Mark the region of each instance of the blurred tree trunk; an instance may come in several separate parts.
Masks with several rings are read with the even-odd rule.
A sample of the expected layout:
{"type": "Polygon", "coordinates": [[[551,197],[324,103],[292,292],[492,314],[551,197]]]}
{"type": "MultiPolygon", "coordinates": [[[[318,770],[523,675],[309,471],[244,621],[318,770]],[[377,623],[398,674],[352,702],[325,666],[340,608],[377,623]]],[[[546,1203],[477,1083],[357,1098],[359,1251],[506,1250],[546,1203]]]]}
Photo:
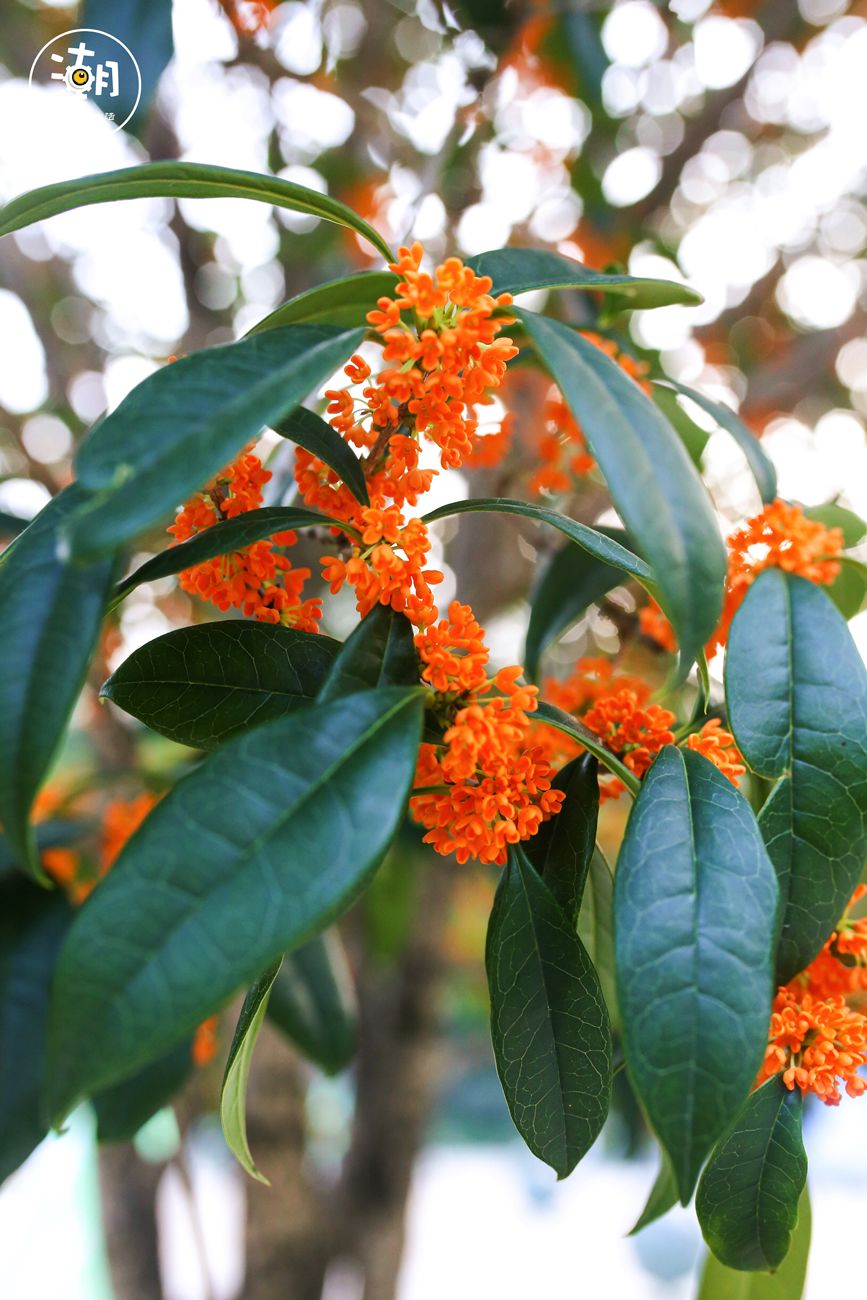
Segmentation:
{"type": "Polygon", "coordinates": [[[111,1278],[116,1300],[162,1300],[156,1214],[156,1189],[164,1167],[161,1163],[149,1163],[140,1158],[131,1143],[100,1147],[99,1165],[103,1224],[111,1278]]]}

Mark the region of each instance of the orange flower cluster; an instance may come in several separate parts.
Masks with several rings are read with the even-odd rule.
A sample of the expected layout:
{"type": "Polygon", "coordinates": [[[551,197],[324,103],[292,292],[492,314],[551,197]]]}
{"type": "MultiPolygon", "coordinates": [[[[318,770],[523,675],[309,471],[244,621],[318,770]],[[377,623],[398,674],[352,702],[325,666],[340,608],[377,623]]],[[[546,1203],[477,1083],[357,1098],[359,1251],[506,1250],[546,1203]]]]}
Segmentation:
{"type": "Polygon", "coordinates": [[[850,1006],[846,999],[867,992],[867,917],[853,918],[850,911],[867,893],[865,886],[859,885],[838,925],[819,954],[806,970],[778,990],[773,1006],[768,1045],[756,1086],[780,1072],[787,1087],[817,1094],[825,1104],[836,1105],[841,1100],[840,1083],[851,1097],[861,1096],[867,1089],[867,1081],[858,1074],[859,1068],[867,1064],[867,1014],[857,1006],[850,1006]]]}
{"type": "MultiPolygon", "coordinates": [[[[843,548],[843,532],[807,518],[800,507],[777,499],[732,534],[728,540],[729,556],[723,609],[720,621],[706,648],[709,658],[726,644],[732,620],[749,588],[761,572],[768,568],[776,567],[819,584],[828,584],[834,581],[840,571],[837,559],[843,548]]],[[[643,633],[671,652],[677,648],[671,625],[656,603],[652,601],[640,611],[640,626],[643,633]]]]}
{"type": "MultiPolygon", "coordinates": [[[[310,569],[293,567],[289,559],[276,548],[292,546],[298,538],[294,531],[288,530],[228,554],[212,558],[182,572],[178,581],[184,590],[212,603],[223,612],[233,608],[264,622],[285,624],[315,633],[321,617],[321,601],[314,599],[302,600],[303,585],[310,576],[310,569]]],[[[174,545],[187,540],[219,523],[262,505],[264,484],[272,477],[257,456],[247,448],[204,490],[185,504],[168,530],[174,537],[174,545]]]]}
{"type": "MultiPolygon", "coordinates": [[[[544,682],[544,695],[552,704],[577,717],[607,745],[639,779],[643,777],[656,755],[665,745],[675,743],[673,728],[676,718],[671,711],[649,703],[652,692],[650,685],[639,677],[618,673],[611,662],[603,658],[581,658],[571,676],[563,681],[549,678],[544,682]]],[[[701,753],[712,762],[736,785],[745,768],[731,733],[723,729],[718,719],[709,719],[698,732],[688,736],[686,747],[701,753]]],[[[549,760],[559,765],[582,752],[581,745],[542,722],[534,726],[549,760]]],[[[621,795],[624,787],[621,781],[607,773],[600,773],[600,795],[603,800],[621,795]]]]}
{"type": "Polygon", "coordinates": [[[540,825],[559,809],[565,794],[551,789],[553,770],[539,747],[527,744],[531,713],[536,709],[537,688],[519,685],[520,667],[503,668],[490,680],[485,672],[488,656],[481,629],[468,606],[453,601],[447,618],[419,633],[415,641],[423,666],[422,676],[436,691],[434,714],[447,722],[442,743],[421,745],[415,787],[432,787],[409,800],[413,816],[428,830],[423,839],[443,855],[454,853],[461,865],[471,858],[487,863],[505,863],[508,846],[533,837],[540,825]]]}
{"type": "MultiPolygon", "coordinates": [[[[553,387],[543,407],[544,432],[538,443],[537,451],[541,464],[532,475],[529,485],[530,492],[537,495],[545,491],[553,493],[568,493],[574,486],[575,480],[584,476],[594,467],[595,461],[588,452],[584,435],[558,390],[553,387]]],[[[645,377],[649,366],[620,350],[613,341],[588,330],[583,336],[613,360],[646,391],[651,391],[645,377]]]]}
{"type": "Polygon", "coordinates": [[[709,760],[736,786],[740,777],[745,773],[746,769],[732,733],[724,729],[719,719],[711,718],[698,732],[688,735],[686,747],[700,753],[709,760]]]}
{"type": "MultiPolygon", "coordinates": [[[[438,615],[430,588],[443,580],[440,572],[425,567],[430,544],[425,525],[416,519],[406,520],[404,506],[414,507],[438,471],[420,466],[421,438],[438,446],[442,467],[458,467],[476,451],[477,408],[491,402],[491,392],[502,383],[508,362],[517,352],[509,339],[497,337],[506,320],[495,315],[511,302],[510,295],[490,296],[491,279],[477,276],[456,258],[447,259],[432,275],[420,269],[423,249],[418,245],[401,249],[392,269],[400,278],[393,298],[383,296],[366,318],[383,340],[383,367],[374,378],[362,356],[354,356],[344,370],[352,385],[362,385],[358,398],[350,389],[329,390],[327,411],[332,427],[351,445],[367,452],[363,463],[371,506],[362,508],[334,471],[309,452],[299,451],[294,475],[304,502],[348,523],[362,535],[360,543],[343,546],[342,553],[323,557],[324,575],[335,595],[347,581],[354,589],[362,615],[379,602],[406,613],[419,628],[429,625],[438,615]]],[[[487,434],[497,452],[506,434],[487,434]]]]}

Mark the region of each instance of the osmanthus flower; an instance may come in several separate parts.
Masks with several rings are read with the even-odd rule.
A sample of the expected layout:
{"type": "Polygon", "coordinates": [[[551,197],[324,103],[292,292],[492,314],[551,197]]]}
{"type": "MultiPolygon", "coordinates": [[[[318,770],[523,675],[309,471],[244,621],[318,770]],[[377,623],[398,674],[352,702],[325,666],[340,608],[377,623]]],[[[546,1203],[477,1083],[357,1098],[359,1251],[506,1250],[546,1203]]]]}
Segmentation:
{"type": "MultiPolygon", "coordinates": [[[[303,600],[303,589],[311,571],[306,568],[295,568],[280,549],[293,545],[298,537],[293,531],[287,530],[238,550],[203,562],[182,572],[178,580],[185,591],[213,604],[223,612],[236,609],[263,622],[280,623],[313,632],[317,631],[321,613],[321,601],[314,599],[303,600]]],[[[247,448],[204,489],[185,504],[168,530],[173,535],[175,544],[185,541],[223,521],[259,507],[263,500],[263,486],[272,478],[258,457],[247,448]]]]}
{"type": "MultiPolygon", "coordinates": [[[[537,496],[543,492],[564,493],[572,490],[576,481],[593,469],[596,460],[588,453],[586,441],[580,427],[556,387],[551,387],[544,404],[542,413],[543,431],[535,450],[541,463],[530,478],[529,491],[537,496]]],[[[645,377],[648,367],[645,362],[639,361],[620,349],[614,341],[590,331],[584,331],[583,336],[606,354],[646,391],[651,391],[645,377]]]]}
{"type": "MultiPolygon", "coordinates": [[[[661,749],[676,742],[674,713],[658,704],[651,703],[652,687],[640,677],[617,672],[611,661],[601,658],[582,658],[571,675],[563,681],[549,678],[544,683],[544,697],[558,707],[578,718],[585,727],[596,734],[636,777],[642,778],[661,749]]],[[[745,770],[733,736],[721,727],[719,719],[709,719],[699,731],[688,736],[683,744],[709,758],[735,785],[745,770]]],[[[533,726],[551,761],[559,765],[582,752],[582,746],[541,721],[533,726]]],[[[602,800],[619,796],[625,788],[620,780],[603,771],[600,775],[600,795],[602,800]]]]}
{"type": "Polygon", "coordinates": [[[867,892],[863,885],[859,885],[836,929],[812,963],[785,986],[779,988],[773,1004],[768,1046],[756,1085],[779,1073],[788,1088],[815,1093],[825,1104],[837,1105],[841,1098],[840,1085],[853,1098],[867,1091],[867,1082],[857,1071],[867,1063],[867,1017],[862,1009],[864,993],[867,989],[867,917],[854,918],[851,911],[867,892]]]}
{"type": "Polygon", "coordinates": [[[438,615],[431,588],[443,580],[439,571],[426,567],[430,545],[426,525],[406,514],[429,489],[436,470],[420,465],[423,441],[437,446],[442,468],[458,467],[475,454],[481,442],[502,442],[496,431],[479,440],[477,408],[490,403],[505,375],[507,363],[518,352],[509,339],[496,337],[507,321],[502,312],[512,299],[506,293],[492,298],[490,277],[480,277],[456,258],[449,258],[431,273],[421,270],[422,246],[418,244],[401,250],[391,269],[400,277],[393,297],[382,297],[366,319],[381,339],[383,367],[374,376],[366,359],[356,354],[344,368],[351,387],[326,391],[327,416],[332,427],[353,447],[366,453],[362,460],[371,506],[361,505],[329,466],[307,451],[298,451],[294,477],[305,503],[347,523],[362,535],[360,543],[343,538],[337,553],[323,557],[324,576],[335,595],[346,582],[355,587],[358,609],[363,615],[378,602],[405,613],[419,627],[427,627],[438,615]]]}
{"type": "MultiPolygon", "coordinates": [[[[706,648],[709,658],[726,644],[732,620],[749,588],[761,572],[773,566],[821,585],[833,583],[839,572],[838,558],[844,546],[843,532],[838,528],[829,528],[818,521],[807,518],[800,507],[778,498],[732,533],[728,540],[728,566],[722,614],[718,625],[706,648]]],[[[652,601],[639,612],[640,626],[643,633],[669,651],[676,650],[676,642],[671,625],[656,603],[652,601]]]]}
{"type": "Polygon", "coordinates": [[[471,858],[487,863],[504,864],[509,845],[531,838],[546,819],[558,811],[565,794],[551,789],[553,770],[540,748],[530,742],[530,714],[537,708],[537,688],[519,683],[520,667],[503,668],[491,679],[486,672],[488,655],[483,632],[468,606],[453,602],[445,619],[419,633],[415,642],[423,665],[422,676],[436,691],[432,714],[444,727],[442,742],[422,744],[415,781],[416,794],[410,800],[411,813],[426,829],[424,840],[442,855],[454,854],[460,864],[471,858]]]}

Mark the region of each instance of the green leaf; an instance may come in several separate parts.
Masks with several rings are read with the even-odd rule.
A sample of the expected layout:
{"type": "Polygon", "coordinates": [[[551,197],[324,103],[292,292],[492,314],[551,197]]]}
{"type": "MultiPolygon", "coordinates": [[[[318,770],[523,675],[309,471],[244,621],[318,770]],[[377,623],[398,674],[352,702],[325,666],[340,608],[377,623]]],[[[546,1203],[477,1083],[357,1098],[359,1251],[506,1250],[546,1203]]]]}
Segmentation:
{"type": "Polygon", "coordinates": [[[222,620],[191,627],[176,629],[143,645],[129,656],[103,686],[100,695],[174,742],[206,750],[213,749],[238,733],[282,717],[314,700],[341,647],[332,638],[295,629],[243,620],[222,620]]]}
{"type": "Polygon", "coordinates": [[[861,542],[867,533],[867,523],[853,511],[841,506],[835,502],[829,502],[819,506],[805,507],[803,512],[807,518],[821,523],[828,528],[839,528],[843,534],[843,543],[846,548],[853,548],[861,542]]]}
{"type": "Polygon", "coordinates": [[[573,520],[549,508],[509,498],[473,498],[444,505],[423,516],[423,521],[429,523],[458,514],[474,512],[492,512],[520,515],[555,528],[588,553],[637,579],[645,586],[653,586],[654,574],[645,562],[606,533],[573,520]]]}
{"type": "Polygon", "coordinates": [[[497,1069],[512,1119],[531,1151],[565,1178],[590,1148],[601,1130],[609,1109],[612,1077],[610,1028],[604,1000],[592,963],[560,906],[520,847],[514,846],[502,876],[490,917],[486,950],[486,965],[491,996],[491,1029],[497,1069]]]}
{"type": "Polygon", "coordinates": [[[775,1271],[786,1257],[798,1216],[798,1203],[807,1179],[807,1159],[802,1140],[803,1097],[798,1089],[789,1090],[777,1075],[752,1094],[731,1130],[715,1149],[699,1183],[696,1198],[696,1212],[705,1240],[716,1257],[730,1269],[750,1271],[775,1271]]]}
{"type": "Polygon", "coordinates": [[[797,1224],[789,1251],[779,1270],[774,1273],[746,1273],[729,1269],[712,1255],[708,1256],[702,1277],[698,1300],[801,1300],[805,1286],[811,1235],[811,1212],[808,1191],[805,1185],[799,1203],[797,1224]]]}
{"type": "Polygon", "coordinates": [[[628,1235],[634,1235],[662,1217],[678,1203],[678,1187],[671,1164],[665,1152],[661,1151],[661,1165],[642,1212],[628,1235]]]}
{"type": "Polygon", "coordinates": [[[861,611],[867,598],[867,566],[851,557],[840,556],[838,560],[840,567],[839,575],[825,588],[829,597],[847,621],[851,619],[861,611]]]}
{"type": "Polygon", "coordinates": [[[566,764],[552,781],[552,789],[565,791],[566,796],[558,813],[542,824],[535,836],[526,843],[526,856],[542,877],[569,921],[575,923],[594,851],[599,803],[598,760],[591,754],[584,754],[566,764]]]}
{"type": "Polygon", "coordinates": [[[49,893],[17,875],[0,882],[0,1098],[0,1183],[22,1164],[47,1133],[41,1106],[44,1081],[45,1038],[51,980],[58,953],[73,914],[60,892],[49,893]]]}
{"type": "MultiPolygon", "coordinates": [[[[591,604],[596,603],[611,590],[625,581],[620,569],[606,563],[587,551],[566,545],[555,553],[543,569],[530,597],[530,616],[527,631],[524,656],[526,671],[533,681],[537,678],[542,653],[565,629],[577,621],[591,604]]],[[[628,538],[622,529],[599,528],[598,532],[623,546],[628,538]]]]}
{"type": "Polygon", "coordinates": [[[60,961],[52,1009],[50,1115],[61,1120],[78,1098],[121,1078],[189,1032],[279,956],[324,928],[353,901],[373,874],[401,822],[415,767],[421,727],[422,691],[386,688],[307,708],[231,740],[178,782],[146,819],[74,923],[60,961]]]}
{"type": "Polygon", "coordinates": [[[377,301],[382,296],[394,297],[398,278],[393,272],[367,270],[321,284],[294,297],[277,308],[252,328],[250,334],[290,324],[305,323],[323,323],[341,327],[366,326],[368,313],[376,307],[377,301]]]}
{"type": "Polygon", "coordinates": [[[619,758],[610,752],[599,737],[585,726],[579,719],[559,708],[544,701],[539,701],[535,715],[537,720],[554,727],[578,742],[594,755],[615,775],[619,778],[634,796],[639,790],[639,781],[619,758]]]}
{"type": "Polygon", "coordinates": [[[707,1153],[744,1104],[763,1057],[771,1011],[773,945],[777,902],[776,880],[749,803],[716,767],[698,753],[665,746],[643,780],[628,823],[614,879],[615,951],[618,1001],[629,1073],[655,1131],[672,1162],[683,1204],[687,1204],[707,1153]]]}
{"type": "MultiPolygon", "coordinates": [[[[56,818],[40,822],[34,827],[37,854],[40,858],[45,849],[72,845],[93,832],[94,824],[92,820],[56,818]]],[[[16,872],[18,868],[18,857],[6,837],[0,833],[0,875],[16,872]]]]}
{"type": "Polygon", "coordinates": [[[299,406],[273,426],[276,432],[312,453],[330,467],[363,505],[369,505],[370,501],[362,464],[344,439],[321,417],[303,406],[299,406]]]}
{"type": "Polygon", "coordinates": [[[180,1043],[125,1079],[109,1088],[96,1093],[92,1099],[97,1121],[97,1139],[100,1144],[131,1142],[146,1122],[167,1105],[185,1084],[193,1070],[192,1039],[186,1036],[180,1043]]]}
{"type": "Polygon", "coordinates": [[[248,991],[241,1010],[225,1068],[220,1101],[220,1116],[222,1129],[228,1146],[244,1170],[253,1178],[269,1186],[268,1181],[254,1163],[248,1142],[246,1124],[246,1098],[249,1075],[254,1050],[266,1013],[270,992],[281,966],[281,959],[277,959],[256,981],[248,991]]]}
{"type": "Polygon", "coordinates": [[[726,654],[725,675],[729,722],[746,761],[754,772],[776,783],[760,814],[759,823],[780,881],[782,927],[778,955],[778,979],[783,983],[809,964],[839,920],[862,873],[867,847],[867,672],[845,622],[824,591],[812,583],[774,568],[764,571],[752,585],[733,621],[726,654]]]}
{"type": "Polygon", "coordinates": [[[362,690],[386,686],[418,686],[420,682],[420,667],[415,648],[413,628],[407,616],[379,603],[361,621],[337,653],[318,697],[323,703],[362,690]]]}
{"type": "Polygon", "coordinates": [[[343,331],[302,324],[207,349],[168,364],[146,378],[116,408],[90,431],[75,459],[80,484],[98,494],[70,520],[68,531],[73,551],[79,559],[115,549],[161,519],[181,501],[210,480],[265,425],[271,425],[331,375],[361,339],[361,330],[343,331]]]}
{"type": "Polygon", "coordinates": [[[591,959],[598,975],[613,1029],[619,1029],[619,1017],[616,996],[613,932],[613,874],[603,854],[597,845],[591,858],[589,875],[577,919],[577,932],[591,959]]]}
{"type": "Polygon", "coordinates": [[[344,949],[336,932],[332,928],[287,955],[271,990],[267,1013],[269,1018],[304,1054],[329,1074],[336,1074],[348,1066],[356,1050],[358,1031],[357,1007],[354,987],[344,949]]]}
{"type": "Polygon", "coordinates": [[[517,311],[541,357],[562,392],[606,478],[613,502],[637,548],[647,560],[659,589],[659,600],[675,629],[681,651],[680,674],[684,678],[719,621],[726,570],[726,554],[709,497],[678,436],[646,395],[608,356],[568,326],[530,312],[517,311]]]}
{"type": "Polygon", "coordinates": [[[17,537],[29,524],[32,519],[16,516],[6,511],[0,510],[0,538],[17,537]]]}
{"type": "Polygon", "coordinates": [[[655,382],[651,395],[654,402],[677,433],[684,445],[691,460],[696,467],[701,471],[703,454],[710,437],[709,432],[701,428],[688,414],[681,405],[674,390],[655,382]]]}
{"type": "Polygon", "coordinates": [[[481,253],[467,259],[467,264],[479,275],[490,276],[493,281],[492,294],[505,292],[517,294],[536,289],[570,288],[614,293],[629,298],[629,309],[644,309],[673,304],[697,304],[703,301],[702,296],[686,286],[669,281],[621,274],[608,274],[593,270],[576,261],[545,250],[536,249],[506,248],[481,253]]]}
{"type": "MultiPolygon", "coordinates": [[[[126,129],[141,137],[146,127],[147,112],[157,88],[160,77],[173,55],[172,0],[84,0],[78,21],[82,30],[92,29],[110,35],[125,44],[135,58],[141,78],[141,97],[136,107],[135,100],[138,87],[133,77],[118,77],[118,98],[110,100],[117,122],[123,122],[135,108],[135,115],[126,129]]],[[[107,44],[114,50],[108,57],[114,57],[118,48],[104,41],[96,42],[97,62],[103,57],[102,48],[107,44]]]]}
{"type": "Polygon", "coordinates": [[[98,635],[114,571],[113,561],[103,561],[87,567],[76,567],[58,557],[59,535],[66,521],[87,495],[75,484],[54,497],[0,557],[0,756],[0,824],[21,865],[40,877],[29,814],[34,798],[51,765],[66,730],[67,723],[85,679],[90,655],[98,635]]]}
{"type": "Polygon", "coordinates": [[[208,528],[179,544],[169,547],[146,562],[116,586],[111,600],[114,607],[139,585],[173,575],[215,557],[237,550],[277,533],[291,529],[339,526],[347,531],[353,531],[339,521],[302,507],[274,506],[250,510],[208,528]]]}
{"type": "Polygon", "coordinates": [[[707,397],[700,392],[676,381],[668,381],[671,388],[693,402],[713,418],[721,428],[731,435],[743,452],[756,483],[763,503],[767,504],[775,500],[777,495],[777,482],[776,469],[756,436],[730,407],[707,397]]]}
{"type": "Polygon", "coordinates": [[[351,229],[362,236],[389,261],[394,260],[391,250],[375,229],[341,202],[301,185],[272,176],[202,163],[163,161],[86,176],[38,188],[18,196],[0,210],[0,237],[62,212],[92,204],[146,197],[204,198],[236,197],[259,201],[317,217],[351,229]]]}

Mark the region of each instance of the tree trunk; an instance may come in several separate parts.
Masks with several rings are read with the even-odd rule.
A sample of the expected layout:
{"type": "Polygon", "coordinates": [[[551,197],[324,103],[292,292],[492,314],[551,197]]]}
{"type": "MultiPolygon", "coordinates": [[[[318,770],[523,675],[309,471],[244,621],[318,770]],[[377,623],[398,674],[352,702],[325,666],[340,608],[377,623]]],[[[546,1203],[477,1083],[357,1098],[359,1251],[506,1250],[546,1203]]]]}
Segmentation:
{"type": "Polygon", "coordinates": [[[159,1269],[158,1238],[155,1203],[157,1187],[164,1165],[143,1161],[130,1143],[100,1147],[99,1164],[104,1233],[115,1300],[162,1300],[163,1293],[159,1269]]]}

